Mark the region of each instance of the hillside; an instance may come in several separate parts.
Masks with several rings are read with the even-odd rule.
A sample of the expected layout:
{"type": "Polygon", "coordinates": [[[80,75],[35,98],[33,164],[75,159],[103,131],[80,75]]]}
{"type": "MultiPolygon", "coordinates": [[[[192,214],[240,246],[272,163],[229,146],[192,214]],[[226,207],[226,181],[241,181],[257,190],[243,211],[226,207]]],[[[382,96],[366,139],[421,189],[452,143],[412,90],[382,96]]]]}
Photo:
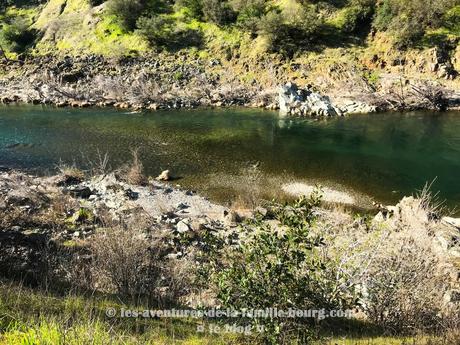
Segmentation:
{"type": "MultiPolygon", "coordinates": [[[[159,65],[166,70],[166,77],[156,78],[173,97],[183,98],[176,89],[199,90],[204,88],[218,89],[220,94],[239,89],[230,102],[226,97],[217,97],[213,104],[222,105],[240,104],[276,107],[275,87],[289,81],[302,85],[310,84],[316,89],[330,96],[341,105],[352,100],[375,105],[383,109],[403,109],[412,107],[401,100],[414,96],[413,86],[422,91],[417,97],[428,99],[440,89],[450,100],[449,107],[458,107],[458,95],[452,96],[459,87],[457,75],[460,68],[460,49],[458,45],[460,34],[460,6],[458,0],[445,0],[428,5],[421,1],[394,0],[304,1],[287,0],[279,1],[250,0],[246,1],[182,0],[178,1],[74,0],[27,1],[9,0],[2,6],[0,44],[5,52],[5,59],[30,61],[44,56],[61,59],[65,56],[76,58],[92,55],[100,56],[111,63],[110,69],[116,69],[121,59],[132,59],[148,74],[156,74],[159,65]],[[139,61],[144,58],[153,63],[153,69],[139,61]],[[182,70],[182,66],[192,67],[193,73],[182,70]]],[[[12,66],[4,68],[2,74],[17,76],[12,66]]],[[[20,95],[2,92],[3,98],[25,98],[20,95]]],[[[137,104],[129,99],[118,99],[118,103],[137,104]]],[[[426,107],[415,99],[415,107],[426,107]]],[[[199,105],[207,102],[193,100],[199,105]]]]}

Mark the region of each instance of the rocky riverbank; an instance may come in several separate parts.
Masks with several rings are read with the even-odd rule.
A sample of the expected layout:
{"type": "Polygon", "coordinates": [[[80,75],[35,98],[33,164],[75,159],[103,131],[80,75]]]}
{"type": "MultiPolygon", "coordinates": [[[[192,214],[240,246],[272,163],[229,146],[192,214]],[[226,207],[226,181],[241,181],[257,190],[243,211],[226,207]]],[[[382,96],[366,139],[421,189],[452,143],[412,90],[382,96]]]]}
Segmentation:
{"type": "MultiPolygon", "coordinates": [[[[193,58],[184,53],[143,57],[106,58],[102,56],[93,55],[78,57],[32,57],[19,61],[3,61],[0,65],[0,103],[21,103],[46,104],[62,107],[114,106],[120,108],[139,110],[179,109],[184,108],[246,106],[278,110],[284,115],[301,116],[329,116],[395,110],[399,111],[420,109],[451,110],[460,108],[460,93],[434,79],[408,78],[403,75],[381,74],[379,86],[357,87],[356,92],[346,91],[329,83],[328,88],[290,83],[283,86],[287,76],[285,66],[279,65],[276,69],[277,80],[268,83],[255,75],[250,83],[240,78],[226,63],[216,59],[193,58]]],[[[262,69],[268,64],[262,61],[258,67],[262,69]]],[[[328,78],[335,78],[332,73],[328,78]]]]}
{"type": "MultiPolygon", "coordinates": [[[[71,241],[89,241],[102,229],[109,227],[120,227],[128,229],[136,229],[147,236],[162,232],[193,238],[207,229],[219,230],[224,232],[235,231],[245,217],[252,217],[251,213],[240,214],[228,208],[215,204],[191,191],[178,189],[165,182],[151,180],[145,185],[134,185],[124,181],[116,172],[87,178],[75,172],[48,177],[39,177],[16,171],[4,170],[0,174],[0,238],[2,245],[0,251],[1,270],[13,274],[23,274],[22,270],[33,271],[35,266],[34,261],[39,254],[38,249],[50,241],[64,243],[71,241]]],[[[376,206],[376,215],[372,222],[379,228],[397,232],[402,227],[406,229],[429,228],[432,240],[437,252],[454,260],[449,262],[453,263],[460,258],[460,220],[448,217],[436,220],[421,206],[421,200],[406,197],[396,206],[376,206]]],[[[349,214],[342,211],[325,208],[316,210],[320,219],[334,227],[355,226],[349,214]]],[[[339,192],[325,189],[323,200],[328,202],[345,204],[354,202],[351,196],[339,192]]],[[[289,192],[295,188],[296,195],[308,195],[314,192],[314,188],[303,185],[303,189],[290,184],[289,192]]],[[[267,216],[267,208],[256,208],[254,215],[267,216]]],[[[269,220],[267,222],[276,228],[276,224],[269,220]]]]}

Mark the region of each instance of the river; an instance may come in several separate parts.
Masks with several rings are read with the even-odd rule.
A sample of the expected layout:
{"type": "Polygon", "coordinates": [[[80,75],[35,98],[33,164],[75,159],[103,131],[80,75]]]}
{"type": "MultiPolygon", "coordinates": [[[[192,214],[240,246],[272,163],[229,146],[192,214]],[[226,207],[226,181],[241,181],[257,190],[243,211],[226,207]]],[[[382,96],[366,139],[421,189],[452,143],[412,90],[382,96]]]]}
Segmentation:
{"type": "Polygon", "coordinates": [[[280,119],[275,112],[249,109],[201,110],[133,113],[111,109],[71,109],[24,105],[20,106],[0,106],[0,166],[27,169],[39,173],[51,173],[60,162],[87,168],[101,155],[108,153],[110,167],[115,168],[129,161],[131,149],[138,148],[147,175],[155,176],[169,168],[179,179],[174,182],[188,188],[192,188],[220,201],[229,201],[247,188],[254,180],[246,178],[248,167],[256,165],[260,168],[261,179],[274,196],[280,193],[280,184],[291,181],[318,182],[339,189],[348,190],[384,203],[394,203],[403,196],[413,194],[427,182],[435,180],[433,187],[450,206],[460,205],[460,113],[455,112],[440,114],[427,112],[357,115],[326,120],[302,119],[280,119]]]}

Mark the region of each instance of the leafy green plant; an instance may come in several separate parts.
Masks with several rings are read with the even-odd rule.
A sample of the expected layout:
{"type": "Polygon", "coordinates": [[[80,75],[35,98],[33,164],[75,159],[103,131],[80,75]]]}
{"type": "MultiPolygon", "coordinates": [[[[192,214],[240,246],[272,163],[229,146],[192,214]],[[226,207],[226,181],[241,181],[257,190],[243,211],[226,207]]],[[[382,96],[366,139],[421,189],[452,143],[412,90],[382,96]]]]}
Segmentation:
{"type": "MultiPolygon", "coordinates": [[[[175,21],[170,16],[157,14],[147,17],[142,17],[137,21],[138,33],[142,36],[149,42],[151,46],[158,47],[164,47],[174,49],[179,49],[183,47],[196,46],[201,46],[201,31],[178,27],[175,21]]],[[[179,76],[178,80],[183,77],[179,76]]]]}
{"type": "MultiPolygon", "coordinates": [[[[209,251],[207,279],[210,277],[216,289],[218,299],[223,307],[239,311],[244,310],[263,310],[267,308],[275,308],[286,311],[291,310],[334,309],[347,306],[350,301],[350,291],[336,289],[336,283],[342,279],[338,270],[331,280],[330,272],[335,270],[331,260],[325,260],[320,253],[320,248],[325,245],[322,238],[310,231],[316,222],[315,210],[321,203],[322,193],[318,190],[309,197],[303,197],[292,204],[278,204],[272,203],[269,207],[269,213],[279,223],[274,227],[261,219],[253,221],[242,228],[238,240],[231,239],[225,242],[234,244],[230,246],[221,246],[209,251]]],[[[254,329],[261,327],[265,330],[261,335],[266,343],[273,344],[289,343],[294,340],[304,343],[311,337],[315,320],[301,317],[279,318],[242,318],[238,322],[254,329]]],[[[215,247],[221,242],[214,240],[209,242],[215,247]]]]}
{"type": "Polygon", "coordinates": [[[212,22],[219,25],[223,25],[228,24],[234,22],[236,18],[236,14],[230,5],[227,1],[213,0],[202,0],[204,18],[208,21],[212,22]]]}
{"type": "Polygon", "coordinates": [[[248,31],[255,33],[257,30],[257,26],[260,19],[263,16],[267,13],[268,8],[267,4],[265,0],[251,0],[247,1],[237,0],[233,2],[234,9],[238,12],[237,23],[240,27],[248,31]]]}
{"type": "Polygon", "coordinates": [[[125,30],[130,31],[134,29],[137,21],[140,16],[145,8],[145,2],[141,0],[109,0],[107,4],[107,13],[114,16],[118,19],[119,23],[125,30]]]}
{"type": "Polygon", "coordinates": [[[203,5],[202,0],[178,0],[177,3],[181,6],[186,7],[189,11],[190,15],[194,18],[198,19],[202,19],[203,15],[203,5]]]}
{"type": "Polygon", "coordinates": [[[143,36],[153,45],[164,45],[168,43],[172,36],[174,31],[174,21],[168,18],[162,16],[154,15],[149,17],[140,17],[137,22],[138,32],[143,36]]]}
{"type": "Polygon", "coordinates": [[[347,33],[355,33],[364,26],[371,23],[374,12],[375,4],[375,0],[351,0],[349,7],[345,10],[344,17],[344,21],[342,25],[342,30],[347,33]]]}
{"type": "Polygon", "coordinates": [[[460,5],[458,5],[447,12],[444,18],[445,26],[454,33],[458,35],[460,35],[460,5]]]}
{"type": "Polygon", "coordinates": [[[317,35],[321,26],[322,21],[316,12],[315,7],[307,6],[300,11],[287,18],[283,13],[275,10],[271,11],[261,18],[259,25],[259,32],[267,37],[269,41],[269,50],[276,51],[290,55],[299,50],[299,46],[308,47],[317,35]]]}
{"type": "Polygon", "coordinates": [[[439,28],[443,23],[443,17],[458,1],[444,0],[427,2],[423,0],[384,0],[377,9],[373,25],[377,30],[390,32],[394,38],[397,46],[401,48],[407,47],[413,45],[424,36],[427,30],[439,28]]]}
{"type": "Polygon", "coordinates": [[[21,53],[25,51],[34,41],[36,37],[36,31],[30,28],[29,22],[26,18],[20,17],[16,17],[9,23],[4,24],[0,32],[0,43],[5,45],[6,48],[13,52],[17,53],[21,53]]]}

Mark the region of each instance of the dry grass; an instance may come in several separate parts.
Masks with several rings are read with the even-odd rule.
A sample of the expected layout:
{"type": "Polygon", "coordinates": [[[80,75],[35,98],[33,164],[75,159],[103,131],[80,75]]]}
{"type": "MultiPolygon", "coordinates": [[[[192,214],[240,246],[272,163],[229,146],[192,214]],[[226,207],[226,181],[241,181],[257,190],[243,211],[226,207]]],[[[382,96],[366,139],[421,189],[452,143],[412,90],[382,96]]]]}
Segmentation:
{"type": "Polygon", "coordinates": [[[416,193],[416,199],[419,200],[420,208],[424,210],[429,216],[432,219],[440,219],[444,215],[449,213],[453,213],[453,211],[448,210],[446,206],[444,200],[440,200],[439,196],[439,192],[433,192],[432,189],[434,183],[435,183],[436,179],[429,183],[427,182],[421,190],[416,193]]]}
{"type": "Polygon", "coordinates": [[[131,151],[132,155],[132,160],[130,164],[126,165],[119,169],[118,174],[119,178],[128,183],[134,185],[146,185],[148,182],[148,180],[144,173],[144,168],[142,163],[139,157],[139,149],[135,149],[131,151]]]}
{"type": "Polygon", "coordinates": [[[122,297],[128,297],[134,304],[146,299],[151,303],[156,304],[177,302],[190,287],[194,266],[190,261],[171,258],[167,255],[171,252],[171,248],[168,244],[167,233],[159,229],[155,230],[155,237],[147,236],[145,232],[138,229],[130,228],[115,227],[115,228],[102,229],[87,243],[92,259],[80,272],[88,272],[91,277],[92,289],[110,293],[115,293],[122,297]]]}
{"type": "Polygon", "coordinates": [[[62,162],[60,162],[57,166],[57,168],[61,175],[68,177],[71,177],[81,181],[85,178],[85,173],[81,170],[77,168],[75,164],[71,165],[66,164],[62,162]]]}

